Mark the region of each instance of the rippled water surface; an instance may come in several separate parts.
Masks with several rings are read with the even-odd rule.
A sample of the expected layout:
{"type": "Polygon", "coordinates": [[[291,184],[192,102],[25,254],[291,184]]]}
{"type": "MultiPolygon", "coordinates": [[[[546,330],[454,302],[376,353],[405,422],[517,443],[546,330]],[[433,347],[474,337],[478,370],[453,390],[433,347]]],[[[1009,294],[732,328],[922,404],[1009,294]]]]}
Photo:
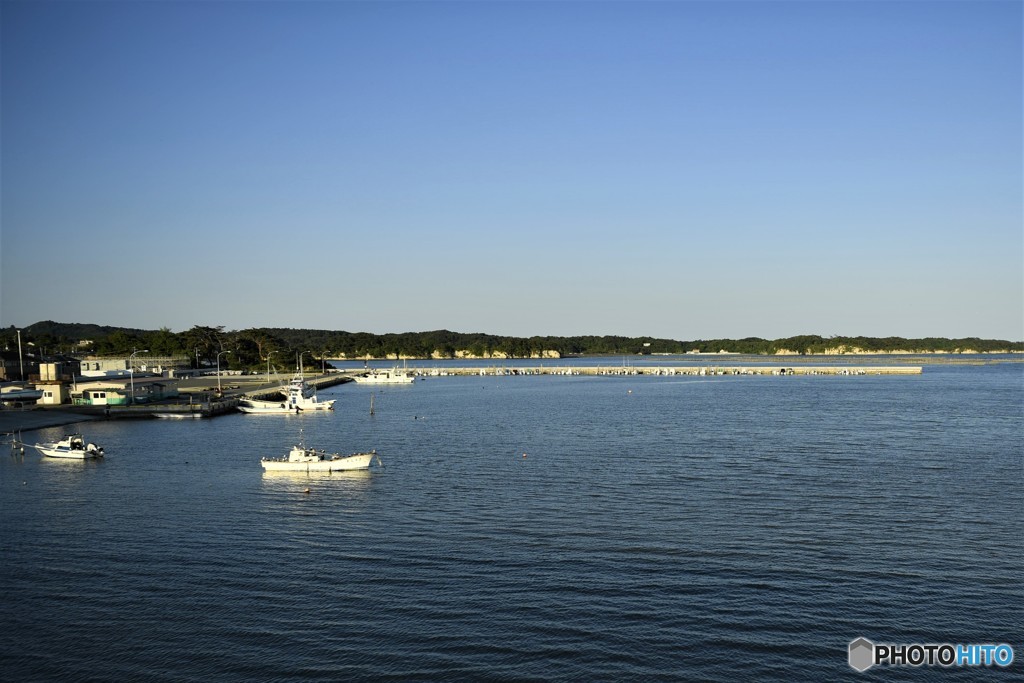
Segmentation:
{"type": "MultiPolygon", "coordinates": [[[[887,669],[887,680],[1008,679],[1021,674],[1024,552],[1024,373],[1019,363],[978,366],[929,365],[921,376],[671,377],[448,377],[392,388],[347,384],[320,393],[337,401],[334,414],[230,415],[210,420],[92,421],[78,426],[109,453],[104,461],[80,463],[0,454],[0,542],[4,597],[0,604],[0,678],[7,680],[310,680],[830,680],[861,677],[846,664],[848,642],[861,635],[877,642],[1008,642],[1019,658],[1010,670],[887,669]],[[302,429],[307,444],[343,452],[377,448],[386,467],[369,473],[308,476],[263,474],[258,458],[283,455],[302,429]]],[[[25,434],[27,441],[57,439],[58,429],[25,434]]]]}

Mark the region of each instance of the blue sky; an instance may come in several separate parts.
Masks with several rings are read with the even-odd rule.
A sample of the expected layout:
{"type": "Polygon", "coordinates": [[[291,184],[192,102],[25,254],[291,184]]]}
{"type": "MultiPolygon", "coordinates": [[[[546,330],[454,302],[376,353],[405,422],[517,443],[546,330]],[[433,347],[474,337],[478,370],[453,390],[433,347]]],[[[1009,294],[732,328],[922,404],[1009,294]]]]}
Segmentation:
{"type": "Polygon", "coordinates": [[[1022,2],[1015,1],[927,2],[10,2],[2,4],[2,223],[0,235],[0,325],[24,326],[43,319],[180,331],[195,326],[312,328],[382,333],[442,329],[518,336],[604,334],[689,339],[803,334],[1024,339],[1024,228],[1022,224],[1022,2]]]}

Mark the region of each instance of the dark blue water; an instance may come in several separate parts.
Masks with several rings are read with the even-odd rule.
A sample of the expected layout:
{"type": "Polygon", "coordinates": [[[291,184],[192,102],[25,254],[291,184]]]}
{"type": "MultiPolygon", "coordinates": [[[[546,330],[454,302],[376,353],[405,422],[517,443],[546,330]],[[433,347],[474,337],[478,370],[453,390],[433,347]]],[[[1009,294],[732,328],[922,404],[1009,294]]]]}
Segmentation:
{"type": "MultiPolygon", "coordinates": [[[[335,413],[320,415],[232,415],[209,420],[91,422],[79,427],[109,453],[102,462],[76,463],[0,454],[0,677],[6,680],[293,681],[543,680],[568,681],[667,680],[1006,680],[1020,675],[1024,646],[1024,365],[932,366],[912,377],[448,377],[392,388],[348,384],[320,393],[338,400],[335,413]],[[859,636],[886,643],[1010,643],[1018,659],[1010,669],[875,669],[860,675],[847,665],[847,644],[859,636]],[[258,458],[283,455],[302,429],[307,444],[345,452],[376,447],[386,466],[367,475],[263,475],[258,458]]],[[[58,428],[24,435],[30,441],[60,437],[58,428]]]]}

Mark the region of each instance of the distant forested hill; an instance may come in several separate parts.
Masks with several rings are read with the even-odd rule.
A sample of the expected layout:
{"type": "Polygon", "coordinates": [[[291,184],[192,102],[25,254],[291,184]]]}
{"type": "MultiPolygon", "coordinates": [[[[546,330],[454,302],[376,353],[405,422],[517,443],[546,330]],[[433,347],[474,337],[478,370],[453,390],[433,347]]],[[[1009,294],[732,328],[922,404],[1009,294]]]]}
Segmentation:
{"type": "Polygon", "coordinates": [[[146,330],[129,328],[76,323],[60,323],[52,321],[41,321],[27,327],[22,330],[23,337],[33,336],[46,337],[44,336],[61,337],[76,340],[90,340],[105,337],[115,332],[120,331],[131,334],[141,335],[146,333],[146,330]]]}
{"type": "MultiPolygon", "coordinates": [[[[685,341],[647,337],[597,336],[556,337],[552,336],[513,337],[442,330],[388,334],[289,328],[253,328],[227,331],[222,327],[195,327],[177,334],[164,327],[156,331],[88,324],[43,321],[21,329],[21,341],[34,354],[122,354],[143,348],[153,355],[187,357],[197,364],[212,364],[221,352],[222,363],[234,368],[258,368],[271,361],[286,366],[298,363],[299,354],[305,354],[305,363],[326,358],[452,358],[461,356],[526,358],[546,355],[592,355],[712,353],[723,352],[768,355],[784,353],[800,354],[1024,352],[1024,342],[973,338],[926,338],[920,339],[803,335],[771,340],[761,338],[694,340],[685,341]]],[[[5,349],[15,349],[17,330],[13,327],[0,331],[0,338],[5,349]]]]}

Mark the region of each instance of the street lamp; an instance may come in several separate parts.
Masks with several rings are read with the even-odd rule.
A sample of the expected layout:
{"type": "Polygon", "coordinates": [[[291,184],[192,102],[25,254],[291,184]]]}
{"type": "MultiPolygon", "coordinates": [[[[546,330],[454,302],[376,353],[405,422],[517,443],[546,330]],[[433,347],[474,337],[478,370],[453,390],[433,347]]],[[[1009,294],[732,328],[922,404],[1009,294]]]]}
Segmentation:
{"type": "Polygon", "coordinates": [[[310,353],[315,361],[315,355],[314,357],[312,351],[300,351],[298,355],[298,363],[300,376],[301,374],[304,379],[304,374],[302,362],[302,356],[306,353],[310,353]]]}
{"type": "Polygon", "coordinates": [[[270,358],[274,352],[275,351],[269,351],[268,354],[266,361],[267,359],[267,382],[269,385],[270,381],[270,358]]]}
{"type": "Polygon", "coordinates": [[[221,393],[221,384],[220,361],[220,356],[232,352],[229,350],[218,352],[216,360],[217,360],[217,366],[218,388],[218,395],[222,394],[221,393]]]}
{"type": "Polygon", "coordinates": [[[148,350],[133,350],[129,357],[130,382],[131,386],[130,404],[135,404],[134,379],[134,371],[133,358],[138,353],[148,353],[148,350]]]}

